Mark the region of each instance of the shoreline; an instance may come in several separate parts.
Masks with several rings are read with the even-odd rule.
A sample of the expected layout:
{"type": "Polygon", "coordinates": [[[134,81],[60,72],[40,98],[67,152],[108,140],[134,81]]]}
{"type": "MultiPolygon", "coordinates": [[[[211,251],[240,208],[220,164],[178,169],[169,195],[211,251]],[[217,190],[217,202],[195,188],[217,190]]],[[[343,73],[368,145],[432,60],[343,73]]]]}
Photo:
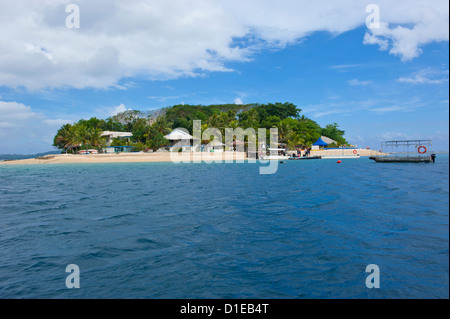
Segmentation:
{"type": "Polygon", "coordinates": [[[80,164],[103,163],[134,163],[157,162],[173,162],[177,161],[182,162],[205,161],[236,160],[247,160],[247,157],[245,153],[231,153],[227,152],[219,153],[181,153],[181,154],[166,152],[162,152],[160,153],[131,153],[109,154],[91,154],[87,155],[75,154],[63,154],[49,155],[37,158],[13,160],[8,160],[0,162],[0,165],[38,165],[61,164],[80,164]]]}
{"type": "MultiPolygon", "coordinates": [[[[91,154],[87,155],[73,154],[63,154],[49,155],[37,158],[0,161],[0,165],[38,165],[61,164],[105,163],[132,163],[155,162],[183,162],[220,161],[245,161],[249,160],[246,153],[242,152],[227,152],[205,153],[198,152],[177,154],[168,152],[162,152],[158,153],[132,153],[110,154],[91,154]]],[[[353,155],[353,150],[323,150],[321,151],[315,151],[310,155],[317,156],[353,155]]],[[[377,151],[369,150],[358,150],[358,154],[363,157],[378,155],[383,154],[377,151]]]]}

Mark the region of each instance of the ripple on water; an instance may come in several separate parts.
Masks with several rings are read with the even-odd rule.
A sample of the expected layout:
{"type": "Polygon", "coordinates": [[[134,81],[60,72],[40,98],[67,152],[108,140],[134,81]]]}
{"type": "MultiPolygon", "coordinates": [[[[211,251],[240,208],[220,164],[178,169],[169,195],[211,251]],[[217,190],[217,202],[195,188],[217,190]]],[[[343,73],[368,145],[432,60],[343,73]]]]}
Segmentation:
{"type": "Polygon", "coordinates": [[[440,157],[441,164],[433,165],[380,165],[365,159],[344,162],[338,167],[334,161],[294,161],[280,167],[276,175],[260,175],[257,164],[222,165],[218,164],[175,165],[171,163],[147,163],[112,165],[73,165],[0,168],[0,175],[3,182],[0,186],[0,256],[0,298],[329,298],[448,298],[448,158],[440,157]],[[72,263],[80,265],[84,290],[70,293],[64,288],[65,267],[72,263]],[[383,291],[368,291],[365,287],[365,267],[372,263],[379,265],[382,272],[383,291]],[[417,169],[425,170],[427,180],[417,179],[417,169]]]}

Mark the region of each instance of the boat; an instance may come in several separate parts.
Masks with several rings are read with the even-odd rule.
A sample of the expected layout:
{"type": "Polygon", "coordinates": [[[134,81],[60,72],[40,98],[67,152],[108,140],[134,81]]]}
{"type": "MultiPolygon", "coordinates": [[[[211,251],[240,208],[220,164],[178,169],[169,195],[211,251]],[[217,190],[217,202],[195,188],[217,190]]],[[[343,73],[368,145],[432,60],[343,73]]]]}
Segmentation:
{"type": "Polygon", "coordinates": [[[375,162],[382,163],[434,163],[435,161],[435,154],[433,154],[429,156],[372,156],[368,158],[375,161],[375,162]]]}
{"type": "Polygon", "coordinates": [[[289,160],[309,160],[320,159],[323,157],[321,156],[304,156],[302,157],[290,157],[289,160]]]}
{"type": "Polygon", "coordinates": [[[286,149],[282,148],[269,148],[267,151],[268,154],[264,155],[260,155],[259,158],[263,160],[289,160],[291,156],[287,155],[286,154],[286,149]]]}
{"type": "Polygon", "coordinates": [[[266,155],[261,157],[262,160],[289,160],[290,158],[289,156],[285,155],[266,155]]]}
{"type": "Polygon", "coordinates": [[[392,141],[388,141],[382,142],[381,147],[381,151],[385,148],[390,148],[392,151],[384,153],[386,155],[382,155],[372,156],[368,158],[378,163],[435,163],[436,155],[431,151],[432,147],[432,140],[394,140],[392,141]]]}
{"type": "Polygon", "coordinates": [[[81,154],[88,155],[91,154],[98,154],[98,150],[94,149],[89,149],[87,150],[81,150],[76,153],[81,154]]]}

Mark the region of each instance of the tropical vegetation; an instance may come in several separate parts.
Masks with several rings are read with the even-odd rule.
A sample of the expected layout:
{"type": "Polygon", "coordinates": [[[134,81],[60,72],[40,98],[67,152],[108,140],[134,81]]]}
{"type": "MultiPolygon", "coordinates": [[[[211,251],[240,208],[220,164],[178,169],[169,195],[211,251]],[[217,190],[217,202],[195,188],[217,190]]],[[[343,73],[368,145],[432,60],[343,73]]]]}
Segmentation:
{"type": "Polygon", "coordinates": [[[163,137],[176,128],[185,128],[192,134],[194,120],[202,120],[202,132],[208,128],[218,128],[225,138],[225,128],[235,128],[239,127],[243,129],[252,128],[258,133],[258,128],[278,128],[279,143],[285,143],[289,148],[304,147],[310,147],[321,136],[326,136],[336,141],[335,147],[348,144],[344,136],[345,132],[339,128],[337,123],[329,124],[322,128],[317,122],[301,114],[301,109],[291,103],[269,103],[267,104],[252,104],[240,105],[232,104],[210,105],[177,105],[150,112],[143,112],[135,110],[129,110],[106,119],[91,118],[87,120],[83,119],[74,124],[66,124],[61,127],[54,138],[54,146],[66,152],[74,152],[81,149],[100,148],[106,145],[105,139],[101,137],[101,131],[110,131],[129,132],[133,134],[130,141],[125,141],[121,139],[114,139],[111,145],[115,146],[126,145],[133,146],[136,151],[152,149],[156,150],[165,145],[171,144],[163,137]]]}

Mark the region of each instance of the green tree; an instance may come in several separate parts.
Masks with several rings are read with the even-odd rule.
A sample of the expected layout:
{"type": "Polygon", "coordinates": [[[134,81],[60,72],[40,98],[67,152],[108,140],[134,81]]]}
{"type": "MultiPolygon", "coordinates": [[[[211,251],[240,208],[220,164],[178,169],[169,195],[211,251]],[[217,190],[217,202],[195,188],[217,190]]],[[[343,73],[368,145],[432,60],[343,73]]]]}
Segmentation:
{"type": "Polygon", "coordinates": [[[289,117],[294,118],[298,118],[300,114],[301,110],[295,105],[291,103],[277,103],[273,104],[271,103],[264,105],[259,105],[255,107],[255,108],[259,114],[260,119],[263,121],[268,117],[275,116],[281,119],[284,119],[289,117]]]}
{"type": "Polygon", "coordinates": [[[171,123],[163,116],[158,116],[155,121],[152,125],[152,127],[155,131],[160,133],[164,135],[169,134],[172,128],[172,127],[171,123]]]}
{"type": "Polygon", "coordinates": [[[280,142],[287,143],[289,136],[291,136],[292,137],[298,123],[297,121],[291,118],[286,118],[282,120],[277,124],[277,125],[280,142]]]}
{"type": "Polygon", "coordinates": [[[98,147],[102,146],[106,142],[104,137],[101,136],[102,132],[103,131],[99,128],[90,128],[89,131],[89,143],[93,146],[98,147]]]}
{"type": "Polygon", "coordinates": [[[75,126],[75,131],[74,133],[75,137],[75,141],[83,146],[87,151],[90,146],[97,147],[102,145],[106,141],[101,136],[102,129],[91,127],[88,124],[84,123],[83,124],[75,126]]]}
{"type": "Polygon", "coordinates": [[[287,144],[289,148],[293,149],[300,146],[304,146],[305,144],[305,140],[301,133],[292,131],[288,133],[287,138],[287,144]]]}
{"type": "Polygon", "coordinates": [[[344,137],[345,131],[339,129],[339,125],[336,123],[332,123],[334,124],[329,124],[324,128],[322,128],[321,133],[322,135],[330,138],[337,142],[338,145],[343,145],[348,144],[348,143],[344,137]]]}
{"type": "Polygon", "coordinates": [[[304,145],[304,146],[311,147],[314,142],[318,140],[318,139],[321,135],[321,129],[320,125],[316,122],[306,117],[303,116],[298,119],[298,124],[296,128],[296,132],[299,134],[303,141],[304,145]]]}
{"type": "Polygon", "coordinates": [[[243,112],[238,115],[239,121],[239,126],[243,128],[243,129],[252,128],[256,130],[258,129],[260,125],[260,121],[259,114],[255,108],[250,109],[250,110],[243,112]]]}
{"type": "MultiPolygon", "coordinates": [[[[338,125],[334,123],[322,128],[314,121],[301,114],[301,109],[290,102],[284,103],[253,104],[241,105],[230,104],[214,105],[177,105],[154,111],[145,112],[130,110],[104,120],[93,117],[87,120],[82,119],[73,125],[67,124],[59,129],[54,139],[54,146],[67,151],[71,151],[80,145],[87,148],[91,145],[97,147],[103,144],[102,139],[98,136],[101,131],[133,132],[132,142],[136,144],[141,143],[155,150],[169,143],[164,137],[174,128],[184,128],[192,133],[194,119],[202,121],[202,132],[209,127],[218,128],[225,137],[225,128],[253,128],[257,132],[258,128],[278,128],[280,140],[292,147],[301,145],[310,146],[322,135],[332,138],[340,145],[348,143],[344,137],[344,131],[339,129],[338,125]]],[[[117,140],[112,143],[123,145],[123,140],[117,140]]],[[[266,139],[269,135],[269,130],[266,130],[266,139]]]]}
{"type": "Polygon", "coordinates": [[[76,144],[75,131],[76,128],[70,124],[64,124],[58,131],[54,138],[53,142],[53,146],[58,147],[56,148],[63,149],[67,153],[68,151],[72,152],[75,147],[76,144]]]}

